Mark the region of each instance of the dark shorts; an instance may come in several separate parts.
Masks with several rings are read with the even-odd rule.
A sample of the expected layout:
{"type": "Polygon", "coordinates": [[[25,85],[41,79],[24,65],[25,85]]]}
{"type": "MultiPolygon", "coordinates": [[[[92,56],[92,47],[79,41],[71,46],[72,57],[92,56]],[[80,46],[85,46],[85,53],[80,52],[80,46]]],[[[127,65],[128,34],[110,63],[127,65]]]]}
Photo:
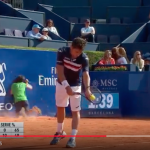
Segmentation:
{"type": "Polygon", "coordinates": [[[23,107],[27,113],[29,110],[29,106],[28,101],[18,101],[20,102],[16,102],[15,105],[16,113],[20,112],[22,108],[23,107]]]}
{"type": "Polygon", "coordinates": [[[93,36],[90,32],[89,34],[82,36],[81,37],[85,39],[89,42],[94,42],[94,34],[93,36]]]}

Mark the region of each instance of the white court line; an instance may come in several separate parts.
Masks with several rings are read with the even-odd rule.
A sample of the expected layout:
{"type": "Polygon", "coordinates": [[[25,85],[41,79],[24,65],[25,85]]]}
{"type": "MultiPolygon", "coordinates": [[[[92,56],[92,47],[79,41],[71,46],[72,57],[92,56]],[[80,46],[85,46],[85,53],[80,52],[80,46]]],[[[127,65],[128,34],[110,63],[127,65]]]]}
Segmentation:
{"type": "Polygon", "coordinates": [[[150,135],[106,135],[106,137],[150,137],[150,135]]]}
{"type": "MultiPolygon", "coordinates": [[[[139,142],[135,143],[128,143],[113,145],[117,147],[118,146],[122,146],[134,144],[150,144],[150,142],[139,142]]],[[[97,146],[92,146],[90,147],[81,147],[83,148],[79,147],[81,148],[75,148],[78,149],[85,149],[98,148],[107,148],[107,149],[112,147],[111,145],[111,147],[97,146]]]]}
{"type": "Polygon", "coordinates": [[[79,147],[81,148],[75,148],[78,149],[85,149],[98,148],[106,148],[103,146],[93,146],[91,147],[81,147],[83,148],[79,147]]]}

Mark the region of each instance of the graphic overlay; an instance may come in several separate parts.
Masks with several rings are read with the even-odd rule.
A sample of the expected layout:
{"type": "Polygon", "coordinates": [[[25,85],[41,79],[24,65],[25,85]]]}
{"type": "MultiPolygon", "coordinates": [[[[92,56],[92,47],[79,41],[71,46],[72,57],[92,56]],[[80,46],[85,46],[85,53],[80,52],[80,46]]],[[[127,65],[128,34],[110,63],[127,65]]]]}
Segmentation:
{"type": "Polygon", "coordinates": [[[0,122],[0,138],[19,138],[23,137],[24,133],[24,126],[23,122],[0,122]]]}
{"type": "MultiPolygon", "coordinates": [[[[59,137],[69,137],[67,138],[76,137],[133,137],[137,138],[142,137],[140,138],[150,137],[150,135],[59,135],[59,137]]],[[[34,137],[32,138],[41,137],[58,137],[58,135],[20,135],[17,137],[34,137]]],[[[2,145],[2,141],[0,141],[0,147],[2,145]]],[[[8,136],[8,137],[12,138],[10,137],[16,137],[14,136],[8,136]]]]}

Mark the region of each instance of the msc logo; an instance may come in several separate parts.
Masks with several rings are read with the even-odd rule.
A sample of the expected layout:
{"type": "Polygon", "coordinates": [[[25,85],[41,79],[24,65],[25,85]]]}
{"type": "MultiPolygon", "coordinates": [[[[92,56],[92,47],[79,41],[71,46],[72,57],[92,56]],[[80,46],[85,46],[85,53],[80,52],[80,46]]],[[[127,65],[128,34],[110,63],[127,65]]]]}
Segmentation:
{"type": "Polygon", "coordinates": [[[99,84],[98,80],[93,80],[92,85],[93,86],[98,87],[99,85],[99,84]]]}
{"type": "Polygon", "coordinates": [[[105,80],[100,80],[100,86],[106,86],[104,87],[111,86],[117,86],[117,80],[115,79],[110,80],[112,79],[107,79],[105,80]]]}
{"type": "Polygon", "coordinates": [[[101,80],[97,81],[99,80],[93,80],[92,85],[97,87],[100,86],[108,87],[113,86],[113,87],[117,86],[117,80],[115,79],[105,79],[103,80],[102,78],[101,80]]]}

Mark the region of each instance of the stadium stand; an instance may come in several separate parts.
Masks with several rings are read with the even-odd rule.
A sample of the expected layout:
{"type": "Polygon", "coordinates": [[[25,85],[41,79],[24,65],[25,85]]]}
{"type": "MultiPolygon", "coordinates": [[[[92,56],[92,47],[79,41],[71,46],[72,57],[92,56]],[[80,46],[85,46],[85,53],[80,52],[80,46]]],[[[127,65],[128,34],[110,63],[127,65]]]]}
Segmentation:
{"type": "MultiPolygon", "coordinates": [[[[45,22],[45,18],[44,15],[42,16],[44,17],[40,20],[41,16],[43,13],[39,12],[37,15],[37,12],[29,11],[30,12],[26,11],[27,12],[19,10],[11,7],[0,1],[0,13],[1,15],[15,17],[24,18],[28,19],[28,18],[34,22],[34,23],[38,24],[42,27],[40,28],[43,28],[45,23],[43,23],[45,22]],[[42,21],[41,20],[44,20],[44,22],[41,24],[41,23],[42,21]],[[36,20],[37,20],[39,22],[37,23],[36,20]],[[35,18],[39,18],[37,19],[35,18]],[[41,21],[40,23],[39,21],[40,21],[41,21]]],[[[65,41],[65,39],[63,39],[63,38],[56,35],[51,32],[50,33],[50,37],[54,40],[61,40],[65,41]]],[[[14,21],[15,30],[19,24],[16,23],[16,26],[14,21]]],[[[7,22],[7,19],[6,20],[7,22]]]]}
{"type": "MultiPolygon", "coordinates": [[[[12,0],[12,3],[9,5],[1,1],[0,2],[0,45],[5,45],[27,47],[33,47],[46,48],[57,49],[63,46],[70,46],[72,42],[73,38],[81,35],[81,29],[84,25],[85,19],[90,19],[92,25],[95,29],[96,32],[95,37],[95,43],[88,43],[85,49],[87,51],[99,51],[110,50],[114,47],[119,46],[125,48],[128,58],[130,61],[136,51],[139,50],[145,57],[150,63],[150,53],[147,57],[146,55],[149,51],[150,43],[150,23],[149,19],[150,9],[150,0],[91,0],[82,0],[78,3],[74,0],[34,0],[34,3],[30,1],[26,0],[22,0],[23,3],[16,4],[16,0],[12,0]],[[41,41],[31,38],[26,37],[27,32],[31,30],[31,29],[34,24],[38,24],[41,28],[41,29],[45,27],[45,24],[48,19],[52,19],[58,32],[60,36],[58,36],[50,32],[49,35],[52,39],[51,41],[41,41]]],[[[137,100],[141,105],[142,103],[141,99],[145,99],[145,93],[147,92],[148,86],[147,82],[149,82],[147,77],[149,74],[145,75],[135,72],[136,69],[134,65],[127,64],[127,72],[123,71],[118,72],[117,76],[117,80],[121,83],[118,88],[122,90],[122,98],[124,97],[124,104],[129,96],[125,90],[129,90],[130,93],[136,90],[135,97],[132,95],[133,103],[129,106],[128,104],[123,107],[126,109],[126,114],[130,113],[128,108],[130,107],[130,111],[132,110],[132,106],[137,104],[137,100]],[[143,98],[138,97],[139,91],[146,92],[142,94],[143,98]],[[144,81],[140,82],[143,77],[144,81]],[[134,79],[138,80],[138,84],[134,79]],[[127,78],[130,78],[129,83],[127,78]],[[132,75],[131,71],[134,72],[132,75]]],[[[107,76],[108,79],[110,77],[114,79],[116,78],[116,74],[115,73],[109,76],[107,70],[103,76],[107,76]]],[[[138,111],[143,111],[139,106],[138,111]]],[[[150,67],[148,67],[147,71],[150,71],[150,67]]],[[[93,64],[95,60],[94,58],[93,63],[93,64]]]]}
{"type": "Polygon", "coordinates": [[[111,19],[115,17],[119,20],[121,20],[121,23],[124,23],[124,20],[130,23],[144,23],[148,21],[148,17],[150,9],[150,6],[127,6],[129,7],[125,6],[127,7],[123,6],[117,6],[119,7],[115,6],[109,6],[107,9],[107,23],[109,23],[110,22],[111,24],[111,19]]]}
{"type": "Polygon", "coordinates": [[[45,13],[44,12],[32,11],[20,9],[16,9],[19,11],[17,12],[20,12],[29,18],[33,19],[37,22],[44,26],[45,24],[45,13]]]}
{"type": "MultiPolygon", "coordinates": [[[[148,30],[148,26],[150,5],[148,0],[140,0],[124,1],[117,0],[113,1],[109,0],[81,0],[80,3],[77,3],[73,0],[48,0],[50,1],[44,0],[37,0],[33,3],[23,0],[22,4],[20,3],[16,6],[16,1],[11,3],[12,7],[3,2],[0,2],[0,15],[7,16],[6,18],[9,20],[7,17],[16,17],[30,19],[31,24],[29,26],[30,29],[34,22],[38,24],[43,28],[47,19],[52,19],[61,37],[58,36],[52,33],[49,34],[52,39],[57,41],[61,45],[64,41],[67,46],[69,41],[73,41],[71,40],[76,37],[81,35],[80,31],[84,24],[85,19],[91,19],[91,24],[95,29],[96,33],[95,38],[96,43],[88,43],[89,47],[88,50],[103,50],[110,49],[115,46],[120,45],[125,47],[130,56],[136,48],[140,49],[143,47],[140,45],[149,45],[149,35],[145,32],[148,30]],[[144,24],[145,28],[141,28],[144,24]]],[[[15,37],[24,39],[24,33],[28,30],[21,30],[20,26],[14,18],[15,28],[6,26],[5,28],[2,20],[2,25],[0,25],[1,31],[4,29],[10,29],[14,31],[8,30],[10,35],[9,39],[15,37]]],[[[28,42],[28,46],[49,47],[48,41],[42,41],[44,42],[33,44],[32,42],[28,42]]],[[[142,52],[147,52],[149,48],[143,48],[146,49],[142,52]]],[[[1,38],[5,36],[0,31],[1,38]]],[[[5,38],[5,42],[7,43],[6,39],[9,37],[5,38]]],[[[51,47],[57,47],[56,45],[51,47]]]]}

